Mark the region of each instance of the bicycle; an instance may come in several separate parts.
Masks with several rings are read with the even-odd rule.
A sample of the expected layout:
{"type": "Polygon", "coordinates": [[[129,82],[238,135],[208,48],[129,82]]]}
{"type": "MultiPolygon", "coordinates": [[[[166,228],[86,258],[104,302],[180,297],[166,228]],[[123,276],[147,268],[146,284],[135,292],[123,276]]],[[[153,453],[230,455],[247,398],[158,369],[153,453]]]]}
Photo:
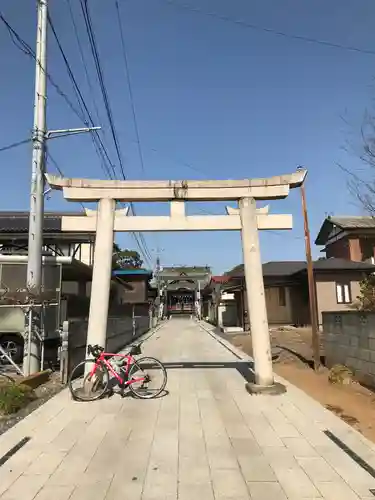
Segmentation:
{"type": "Polygon", "coordinates": [[[155,398],[161,394],[165,387],[167,382],[167,376],[166,369],[160,361],[151,357],[144,357],[137,360],[133,357],[142,353],[140,344],[131,346],[130,350],[124,354],[108,353],[101,347],[97,345],[88,345],[87,350],[88,354],[93,356],[93,358],[84,360],[75,367],[72,371],[69,378],[68,385],[73,398],[80,401],[94,401],[103,397],[108,391],[110,380],[110,374],[117,380],[121,389],[128,388],[135,397],[142,399],[150,399],[155,398]],[[154,371],[151,376],[149,372],[156,369],[160,371],[162,378],[161,382],[156,389],[150,389],[149,387],[156,378],[154,371]],[[72,385],[83,380],[83,386],[77,390],[72,385]],[[141,373],[135,376],[138,370],[141,373]],[[118,361],[114,361],[116,357],[118,361]]]}

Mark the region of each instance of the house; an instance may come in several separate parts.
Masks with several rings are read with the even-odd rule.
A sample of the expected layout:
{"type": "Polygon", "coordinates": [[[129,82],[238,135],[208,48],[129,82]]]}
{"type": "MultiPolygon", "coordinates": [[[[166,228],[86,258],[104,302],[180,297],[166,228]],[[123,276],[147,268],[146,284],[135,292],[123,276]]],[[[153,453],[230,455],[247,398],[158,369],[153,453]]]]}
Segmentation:
{"type": "Polygon", "coordinates": [[[152,271],[145,269],[118,269],[113,271],[113,276],[117,278],[122,285],[122,287],[118,289],[118,303],[121,304],[128,303],[126,304],[148,303],[149,297],[151,290],[150,285],[150,281],[152,277],[152,271]]]}
{"type": "MultiPolygon", "coordinates": [[[[275,261],[263,264],[263,274],[268,321],[270,325],[275,325],[292,324],[301,325],[309,323],[308,293],[307,278],[300,277],[298,273],[306,268],[306,263],[303,261],[275,261]]],[[[239,321],[245,330],[249,330],[249,320],[247,310],[246,286],[244,276],[244,270],[243,265],[239,265],[226,274],[231,277],[231,282],[223,287],[223,291],[227,293],[232,292],[235,296],[238,312],[237,327],[239,321]]]]}
{"type": "Polygon", "coordinates": [[[209,267],[203,266],[176,266],[174,267],[163,267],[159,273],[154,277],[159,281],[159,285],[162,291],[166,314],[193,314],[195,306],[195,301],[200,299],[201,291],[210,280],[211,272],[209,267]]]}
{"type": "MultiPolygon", "coordinates": [[[[89,233],[68,232],[62,230],[62,219],[64,215],[70,215],[86,217],[84,211],[76,213],[72,212],[44,212],[43,241],[43,255],[71,257],[89,266],[93,266],[95,234],[89,233]]],[[[24,211],[0,211],[0,254],[5,255],[27,255],[28,249],[29,213],[24,211]]]]}
{"type": "MultiPolygon", "coordinates": [[[[230,277],[225,275],[223,276],[211,276],[210,280],[202,290],[202,317],[212,324],[216,324],[223,325],[223,313],[230,313],[229,309],[232,303],[227,304],[225,292],[223,292],[222,287],[233,281],[230,277]]],[[[237,318],[237,311],[235,311],[236,316],[237,318]]]]}
{"type": "Polygon", "coordinates": [[[338,258],[361,262],[370,262],[375,265],[375,218],[371,216],[332,216],[326,218],[322,226],[316,239],[315,244],[319,246],[324,246],[323,251],[327,258],[338,258]]]}
{"type": "MultiPolygon", "coordinates": [[[[310,324],[309,297],[306,261],[275,261],[263,264],[263,273],[268,321],[270,325],[305,325],[310,324]]],[[[313,263],[317,302],[318,322],[322,325],[322,312],[345,310],[352,308],[355,301],[360,292],[360,282],[370,273],[375,272],[375,266],[370,263],[331,258],[319,260],[313,263]]],[[[249,323],[247,311],[246,286],[244,278],[243,264],[226,273],[231,278],[227,283],[222,285],[220,290],[226,297],[231,299],[231,304],[225,304],[226,309],[231,309],[231,315],[224,314],[222,324],[218,320],[218,325],[224,328],[241,326],[245,330],[249,330],[249,323]]]]}

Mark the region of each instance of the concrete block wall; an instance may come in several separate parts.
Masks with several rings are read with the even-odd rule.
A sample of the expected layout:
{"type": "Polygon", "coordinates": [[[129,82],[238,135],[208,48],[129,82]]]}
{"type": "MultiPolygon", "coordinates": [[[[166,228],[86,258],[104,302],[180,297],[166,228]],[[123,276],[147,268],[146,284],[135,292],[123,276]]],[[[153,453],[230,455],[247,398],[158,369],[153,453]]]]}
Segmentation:
{"type": "MultiPolygon", "coordinates": [[[[150,329],[150,319],[149,315],[135,316],[135,326],[133,327],[132,317],[109,317],[107,325],[107,342],[105,349],[109,352],[116,352],[131,342],[145,333],[150,329]]],[[[84,320],[74,320],[69,322],[69,348],[68,346],[69,356],[68,367],[69,373],[77,364],[85,359],[86,353],[87,334],[88,322],[84,320]]]]}
{"type": "Polygon", "coordinates": [[[343,364],[353,371],[357,380],[370,386],[375,387],[375,313],[364,313],[356,311],[342,311],[338,312],[325,312],[322,314],[323,320],[323,342],[327,366],[331,367],[335,364],[343,364]]]}

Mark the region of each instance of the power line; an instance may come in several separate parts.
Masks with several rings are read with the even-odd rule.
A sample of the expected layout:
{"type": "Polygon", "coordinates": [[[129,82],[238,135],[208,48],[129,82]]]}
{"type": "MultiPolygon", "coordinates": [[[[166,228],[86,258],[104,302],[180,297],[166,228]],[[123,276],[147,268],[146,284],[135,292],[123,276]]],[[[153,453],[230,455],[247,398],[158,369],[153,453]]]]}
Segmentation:
{"type": "MultiPolygon", "coordinates": [[[[107,115],[120,167],[123,179],[126,179],[126,177],[123,165],[121,151],[113,118],[112,112],[104,79],[104,76],[100,60],[97,44],[87,0],[80,0],[81,7],[87,33],[94,62],[96,69],[98,80],[100,86],[107,115]]],[[[143,250],[147,258],[146,260],[151,259],[151,254],[148,248],[143,234],[139,233],[139,240],[137,235],[133,232],[133,236],[140,247],[141,248],[139,241],[140,239],[143,246],[143,250]]],[[[130,208],[133,215],[136,214],[134,205],[130,202],[130,208]]]]}
{"type": "MultiPolygon", "coordinates": [[[[93,125],[93,121],[84,98],[75,78],[73,72],[63,48],[59,39],[51,18],[49,18],[49,23],[61,54],[67,69],[70,78],[75,89],[77,98],[81,106],[83,115],[85,111],[89,119],[89,123],[84,117],[84,123],[87,125],[93,125]]],[[[102,167],[105,175],[112,179],[116,178],[116,171],[114,166],[110,159],[107,151],[98,133],[95,131],[92,137],[92,139],[98,155],[101,161],[102,167]],[[110,164],[111,169],[108,167],[107,162],[110,164]]],[[[132,234],[140,251],[146,260],[148,259],[147,249],[144,250],[136,235],[132,234]]]]}
{"type": "Polygon", "coordinates": [[[267,233],[272,233],[270,234],[276,235],[281,237],[288,236],[288,238],[292,238],[298,240],[304,240],[304,238],[299,236],[295,236],[287,234],[274,230],[268,230],[267,233]]]}
{"type": "Polygon", "coordinates": [[[32,139],[31,138],[16,142],[0,148],[0,152],[2,152],[7,151],[20,146],[27,143],[31,142],[32,139]]]}
{"type": "Polygon", "coordinates": [[[87,85],[88,85],[91,96],[93,103],[96,117],[99,123],[101,122],[98,105],[97,105],[95,97],[93,88],[85,59],[84,51],[80,40],[78,28],[76,21],[75,20],[71,0],[66,0],[68,7],[69,12],[73,27],[74,32],[78,47],[83,68],[85,73],[87,85]]]}
{"type": "Polygon", "coordinates": [[[123,178],[125,178],[125,173],[122,159],[122,155],[119,143],[116,129],[114,123],[112,111],[105,82],[97,46],[95,34],[93,29],[92,22],[87,0],[80,0],[84,20],[92,54],[101,91],[108,120],[120,167],[123,178]]]}
{"type": "MultiPolygon", "coordinates": [[[[9,23],[0,12],[0,19],[6,27],[8,31],[11,40],[14,45],[25,54],[30,57],[40,65],[39,61],[37,61],[35,52],[27,43],[16,31],[9,23]]],[[[50,74],[51,73],[46,72],[47,79],[50,83],[55,89],[58,94],[63,98],[68,105],[72,111],[80,120],[84,122],[84,118],[77,109],[66,94],[54,80],[50,74]]],[[[41,68],[44,73],[44,68],[41,68]]]]}
{"type": "MultiPolygon", "coordinates": [[[[86,126],[93,125],[94,123],[71,69],[60,43],[58,44],[61,54],[68,69],[69,68],[68,72],[73,84],[81,111],[78,111],[66,94],[54,80],[50,74],[46,72],[47,79],[55,89],[59,95],[63,98],[74,113],[86,126]],[[85,118],[83,110],[85,110],[89,118],[89,123],[85,118]]],[[[25,54],[40,64],[37,60],[35,52],[27,43],[16,31],[5,18],[1,12],[0,15],[0,19],[6,27],[10,37],[14,45],[25,54]]],[[[112,178],[111,172],[106,164],[107,161],[114,171],[115,168],[110,159],[107,151],[97,131],[93,131],[91,134],[96,151],[101,160],[102,166],[105,170],[110,178],[112,178]]],[[[57,42],[59,41],[55,30],[52,30],[57,42]]],[[[51,19],[49,19],[51,27],[53,26],[51,19]]],[[[136,239],[139,246],[139,243],[137,237],[136,239]]]]}
{"type": "MultiPolygon", "coordinates": [[[[87,126],[94,125],[93,121],[85,103],[83,97],[82,98],[82,105],[81,105],[81,101],[78,97],[80,93],[78,86],[75,81],[73,84],[76,88],[77,92],[76,93],[79,105],[80,105],[80,111],[76,108],[66,94],[54,80],[51,75],[47,72],[46,75],[49,81],[58,93],[65,101],[76,116],[87,126]],[[84,113],[82,107],[83,105],[89,117],[89,121],[85,119],[84,113]]],[[[5,25],[12,41],[17,48],[34,60],[36,60],[36,56],[34,51],[20,35],[16,31],[4,17],[0,12],[0,19],[5,25]]],[[[102,167],[106,170],[109,168],[106,164],[107,161],[112,169],[114,169],[114,167],[99,135],[97,131],[93,131],[91,135],[96,151],[101,161],[102,167]]],[[[59,49],[63,52],[60,44],[59,49]]],[[[53,34],[57,37],[56,32],[53,34]]]]}
{"type": "MultiPolygon", "coordinates": [[[[65,177],[64,173],[61,168],[57,162],[48,150],[46,151],[46,155],[50,161],[54,166],[59,174],[63,177],[65,177]]],[[[141,253],[142,253],[144,258],[148,263],[150,266],[150,263],[148,255],[142,252],[142,249],[140,248],[141,253]]],[[[80,201],[80,204],[84,211],[85,210],[85,206],[80,201]]],[[[138,244],[140,246],[139,241],[138,244]]]]}
{"type": "Polygon", "coordinates": [[[131,106],[136,137],[138,149],[142,172],[145,170],[144,165],[144,161],[140,139],[139,129],[136,115],[135,106],[130,75],[127,53],[125,42],[125,39],[123,31],[123,27],[118,0],[116,0],[115,3],[118,22],[121,41],[122,51],[124,62],[125,67],[125,71],[131,106]]]}
{"type": "MultiPolygon", "coordinates": [[[[122,162],[122,156],[118,142],[116,129],[114,124],[107,91],[106,89],[98,51],[94,33],[92,29],[92,24],[86,1],[84,5],[81,1],[86,28],[88,35],[92,53],[94,60],[105,106],[119,162],[122,175],[125,180],[126,178],[122,162]]],[[[48,19],[53,33],[66,66],[68,73],[76,92],[77,98],[84,108],[90,120],[91,124],[93,124],[92,118],[76,80],[66,55],[59,40],[51,19],[48,19]]],[[[145,258],[148,261],[151,256],[144,238],[142,234],[138,236],[133,232],[133,236],[137,244],[139,249],[145,258]]],[[[96,144],[103,161],[103,152],[111,166],[114,178],[116,178],[116,173],[115,168],[110,159],[105,147],[98,134],[95,136],[100,139],[100,145],[96,144]]],[[[104,169],[109,178],[112,179],[112,172],[107,168],[104,169]]],[[[130,203],[133,214],[135,215],[134,207],[130,203]]]]}
{"type": "MultiPolygon", "coordinates": [[[[65,64],[69,77],[71,81],[81,110],[83,122],[87,126],[93,126],[95,125],[85,100],[80,89],[69,62],[58,36],[51,17],[48,14],[48,21],[57,44],[59,50],[65,64]],[[88,120],[84,117],[86,112],[88,120]]],[[[115,177],[116,176],[115,167],[112,162],[100,136],[98,131],[92,131],[91,137],[98,155],[101,159],[102,167],[107,174],[112,180],[112,171],[115,177]]]]}
{"type": "Polygon", "coordinates": [[[215,12],[203,10],[203,9],[188,4],[184,4],[170,0],[161,0],[165,3],[174,7],[220,20],[226,22],[244,27],[250,29],[267,33],[282,37],[289,39],[311,43],[333,48],[371,55],[375,55],[375,50],[367,49],[363,49],[354,46],[341,44],[302,35],[296,35],[270,28],[253,24],[241,19],[235,19],[215,12]]]}
{"type": "Polygon", "coordinates": [[[46,150],[46,156],[48,157],[51,162],[55,167],[58,173],[63,177],[65,177],[63,172],[61,168],[56,161],[52,156],[48,150],[46,150]]]}
{"type": "Polygon", "coordinates": [[[156,153],[175,163],[185,167],[191,170],[204,175],[205,177],[209,177],[209,174],[185,161],[174,157],[168,153],[162,152],[160,150],[153,147],[148,147],[146,146],[147,149],[156,153]]]}
{"type": "MultiPolygon", "coordinates": [[[[59,174],[63,177],[65,177],[64,173],[61,168],[57,162],[48,150],[47,148],[46,150],[46,155],[47,157],[54,166],[59,174]]],[[[82,202],[79,202],[79,203],[84,210],[85,210],[85,208],[82,202]]]]}

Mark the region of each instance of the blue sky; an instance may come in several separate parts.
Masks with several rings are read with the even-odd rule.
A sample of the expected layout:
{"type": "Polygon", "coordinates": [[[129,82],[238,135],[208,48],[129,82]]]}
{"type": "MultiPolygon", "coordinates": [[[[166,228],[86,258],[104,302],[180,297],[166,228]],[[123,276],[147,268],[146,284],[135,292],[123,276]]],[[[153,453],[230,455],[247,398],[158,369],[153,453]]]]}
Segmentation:
{"type": "MultiPolygon", "coordinates": [[[[90,0],[89,4],[110,101],[123,155],[125,172],[129,179],[176,179],[243,178],[269,176],[292,172],[300,164],[310,169],[307,187],[311,232],[314,239],[326,214],[354,214],[359,212],[347,188],[345,176],[336,164],[358,169],[359,159],[343,150],[347,142],[357,147],[360,142],[360,126],[365,110],[371,107],[374,99],[375,55],[339,49],[281,36],[229,22],[172,5],[166,0],[124,0],[120,1],[136,113],[144,159],[143,171],[139,158],[117,22],[114,0],[90,0]]],[[[181,4],[272,30],[375,51],[373,28],[375,4],[372,0],[314,0],[175,0],[181,4]]],[[[32,127],[34,80],[34,62],[13,45],[4,27],[0,23],[0,57],[2,64],[0,83],[0,146],[27,138],[32,127]]],[[[211,265],[218,274],[242,261],[240,235],[235,233],[200,233],[145,234],[149,249],[162,248],[161,260],[164,265],[211,265]]],[[[303,227],[299,192],[292,192],[288,199],[270,203],[274,213],[293,213],[294,231],[261,234],[262,261],[304,259],[303,227]]],[[[3,180],[0,186],[0,209],[28,209],[31,160],[31,146],[27,145],[0,154],[3,180]]],[[[89,136],[55,139],[49,150],[67,176],[105,178],[89,136]]],[[[53,22],[91,112],[95,116],[93,102],[82,65],[66,0],[50,3],[53,22]]],[[[22,37],[34,48],[36,13],[34,2],[22,2],[22,11],[15,0],[1,0],[2,13],[22,37]]],[[[83,46],[108,150],[114,163],[116,157],[90,52],[78,0],[70,0],[83,46]]],[[[83,126],[54,88],[48,87],[48,125],[50,129],[83,126]]],[[[48,70],[72,102],[76,103],[72,86],[52,36],[49,36],[48,70]]],[[[48,210],[75,210],[80,207],[64,201],[59,193],[53,193],[45,205],[48,210]]],[[[223,213],[223,204],[198,204],[189,205],[189,213],[223,213]]],[[[138,214],[164,214],[168,208],[163,204],[137,205],[138,214]]],[[[121,234],[116,237],[121,246],[136,247],[131,235],[121,234]]]]}

